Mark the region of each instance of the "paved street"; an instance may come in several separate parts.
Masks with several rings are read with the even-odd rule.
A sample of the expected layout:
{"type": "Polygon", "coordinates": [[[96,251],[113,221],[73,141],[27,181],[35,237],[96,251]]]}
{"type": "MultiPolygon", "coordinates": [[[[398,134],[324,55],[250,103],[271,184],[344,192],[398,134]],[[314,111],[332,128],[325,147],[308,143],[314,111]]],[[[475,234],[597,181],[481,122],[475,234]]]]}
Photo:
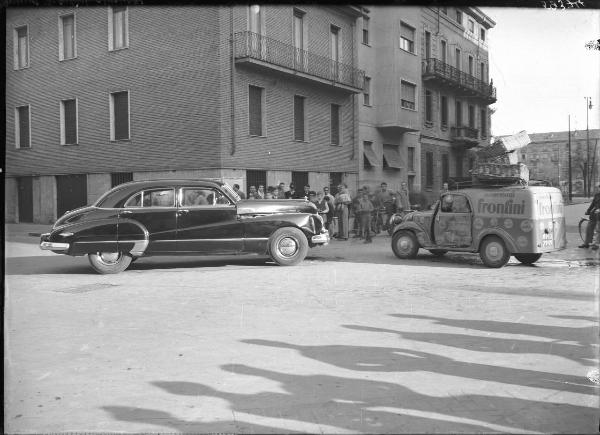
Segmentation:
{"type": "Polygon", "coordinates": [[[86,260],[39,251],[36,238],[26,234],[44,227],[18,225],[6,226],[5,375],[5,432],[26,433],[77,431],[112,432],[360,433],[479,432],[533,433],[597,433],[600,387],[587,377],[598,365],[598,253],[576,248],[580,241],[574,231],[586,205],[567,206],[569,249],[544,256],[535,266],[524,266],[512,259],[504,269],[486,269],[476,254],[451,254],[439,259],[422,250],[415,261],[400,261],[392,254],[389,236],[379,235],[370,246],[354,239],[311,250],[306,261],[297,267],[279,267],[260,259],[140,258],[126,273],[104,276],[95,274],[86,260]]]}

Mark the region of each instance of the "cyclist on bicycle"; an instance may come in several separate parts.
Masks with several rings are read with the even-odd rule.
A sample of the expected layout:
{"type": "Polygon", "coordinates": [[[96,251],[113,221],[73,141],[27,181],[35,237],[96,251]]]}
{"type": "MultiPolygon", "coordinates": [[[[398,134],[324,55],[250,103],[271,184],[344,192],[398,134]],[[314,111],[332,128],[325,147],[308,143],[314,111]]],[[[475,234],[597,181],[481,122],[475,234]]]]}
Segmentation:
{"type": "Polygon", "coordinates": [[[382,229],[387,231],[388,221],[393,212],[394,199],[391,191],[387,190],[387,182],[382,182],[380,186],[382,188],[375,194],[375,206],[383,211],[382,222],[383,222],[382,229]]]}
{"type": "MultiPolygon", "coordinates": [[[[583,244],[578,247],[580,248],[589,248],[592,241],[594,237],[594,231],[599,224],[598,222],[600,219],[600,183],[596,187],[596,192],[592,201],[585,214],[589,216],[589,223],[587,227],[585,240],[583,244]]],[[[594,249],[598,249],[598,242],[597,237],[594,241],[592,248],[594,249]]]]}

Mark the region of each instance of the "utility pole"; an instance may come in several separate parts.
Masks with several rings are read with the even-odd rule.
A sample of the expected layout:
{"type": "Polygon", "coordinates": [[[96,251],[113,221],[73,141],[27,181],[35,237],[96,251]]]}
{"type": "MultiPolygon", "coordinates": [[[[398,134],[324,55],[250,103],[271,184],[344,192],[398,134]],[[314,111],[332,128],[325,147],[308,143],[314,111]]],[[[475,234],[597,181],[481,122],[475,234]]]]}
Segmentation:
{"type": "Polygon", "coordinates": [[[589,134],[589,125],[588,121],[589,115],[589,111],[592,107],[591,97],[585,97],[586,101],[586,129],[587,151],[587,156],[585,168],[586,177],[585,180],[585,193],[586,197],[590,196],[591,179],[590,168],[590,157],[589,134]]]}
{"type": "Polygon", "coordinates": [[[572,202],[572,179],[571,158],[571,144],[570,123],[570,116],[569,114],[568,121],[568,130],[569,128],[568,135],[568,196],[569,202],[572,202]]]}

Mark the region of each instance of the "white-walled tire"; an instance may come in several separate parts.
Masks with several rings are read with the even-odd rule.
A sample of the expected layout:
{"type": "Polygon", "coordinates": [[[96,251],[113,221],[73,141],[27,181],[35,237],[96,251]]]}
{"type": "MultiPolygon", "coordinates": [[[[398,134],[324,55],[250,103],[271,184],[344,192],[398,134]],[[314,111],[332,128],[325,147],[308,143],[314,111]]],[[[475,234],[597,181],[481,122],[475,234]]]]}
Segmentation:
{"type": "Polygon", "coordinates": [[[273,260],[279,265],[286,266],[290,266],[295,265],[303,261],[307,254],[308,250],[308,242],[306,237],[302,231],[293,227],[286,227],[276,230],[269,239],[269,254],[273,260]]]}
{"type": "Polygon", "coordinates": [[[122,272],[128,268],[132,261],[132,257],[128,254],[121,252],[99,252],[97,253],[92,253],[88,254],[88,259],[92,267],[100,274],[114,274],[122,272]]]}
{"type": "Polygon", "coordinates": [[[497,236],[487,236],[482,243],[480,249],[480,257],[485,265],[492,268],[500,268],[504,266],[509,262],[510,254],[503,240],[497,236]]]}

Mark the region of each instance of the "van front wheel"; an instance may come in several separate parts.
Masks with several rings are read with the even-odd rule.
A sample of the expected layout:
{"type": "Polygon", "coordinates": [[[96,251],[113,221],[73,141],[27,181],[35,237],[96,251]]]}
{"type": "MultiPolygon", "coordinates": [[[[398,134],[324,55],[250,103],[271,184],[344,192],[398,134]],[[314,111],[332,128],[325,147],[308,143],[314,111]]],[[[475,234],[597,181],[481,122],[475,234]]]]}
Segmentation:
{"type": "Polygon", "coordinates": [[[527,265],[532,264],[539,260],[542,255],[541,253],[526,253],[524,254],[514,254],[515,258],[522,263],[527,265]]]}
{"type": "Polygon", "coordinates": [[[510,257],[510,254],[505,244],[502,239],[496,236],[487,236],[484,240],[481,246],[479,254],[484,264],[489,267],[496,268],[500,268],[507,264],[510,257]]]}
{"type": "Polygon", "coordinates": [[[392,249],[394,253],[398,258],[405,259],[412,259],[416,257],[419,249],[419,244],[416,237],[412,232],[402,230],[397,232],[393,235],[392,242],[392,249]]]}

